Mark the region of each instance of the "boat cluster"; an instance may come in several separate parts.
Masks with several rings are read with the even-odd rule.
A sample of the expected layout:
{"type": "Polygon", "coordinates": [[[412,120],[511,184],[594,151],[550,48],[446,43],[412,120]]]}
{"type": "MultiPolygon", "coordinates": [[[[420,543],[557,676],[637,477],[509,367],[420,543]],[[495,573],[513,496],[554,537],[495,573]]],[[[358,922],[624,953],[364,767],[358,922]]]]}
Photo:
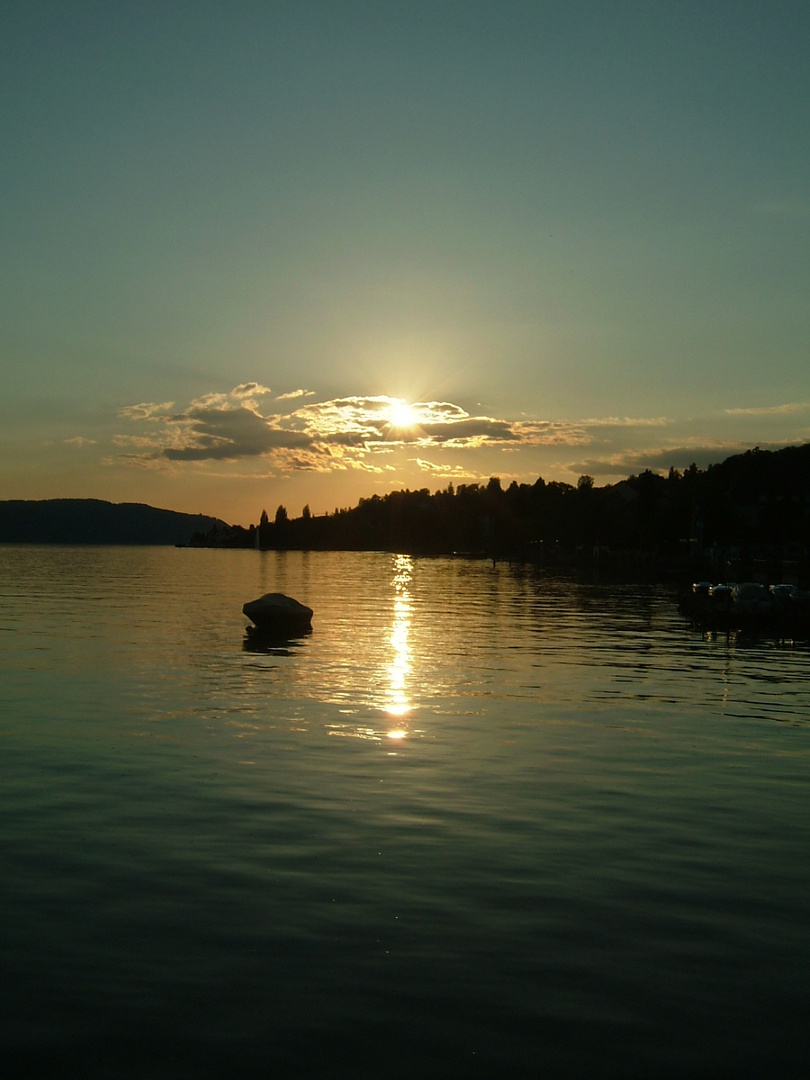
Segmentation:
{"type": "Polygon", "coordinates": [[[687,606],[695,619],[706,625],[741,626],[775,630],[780,632],[810,631],[810,592],[789,584],[773,584],[768,586],[755,582],[732,582],[712,583],[708,581],[699,581],[692,584],[687,606]]]}

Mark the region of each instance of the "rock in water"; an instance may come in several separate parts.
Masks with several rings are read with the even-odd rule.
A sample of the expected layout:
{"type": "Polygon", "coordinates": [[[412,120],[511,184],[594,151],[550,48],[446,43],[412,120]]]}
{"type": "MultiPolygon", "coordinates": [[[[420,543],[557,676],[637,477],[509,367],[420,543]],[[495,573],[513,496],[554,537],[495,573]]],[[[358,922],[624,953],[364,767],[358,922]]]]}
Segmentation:
{"type": "Polygon", "coordinates": [[[292,598],[281,593],[268,593],[258,599],[245,603],[242,611],[255,625],[259,630],[276,634],[293,634],[306,632],[311,629],[312,609],[292,598]]]}

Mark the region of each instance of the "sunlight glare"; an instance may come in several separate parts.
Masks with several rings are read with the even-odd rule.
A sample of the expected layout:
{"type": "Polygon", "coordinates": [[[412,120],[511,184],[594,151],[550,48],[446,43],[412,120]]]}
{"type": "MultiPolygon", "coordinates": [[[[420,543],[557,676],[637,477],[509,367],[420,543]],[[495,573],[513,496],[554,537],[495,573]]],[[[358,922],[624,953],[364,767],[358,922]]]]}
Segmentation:
{"type": "Polygon", "coordinates": [[[412,428],[418,425],[419,419],[418,415],[415,409],[403,399],[397,399],[391,403],[388,414],[389,422],[392,428],[397,429],[403,429],[412,428]]]}
{"type": "MultiPolygon", "coordinates": [[[[385,711],[390,717],[403,718],[411,712],[411,704],[407,690],[408,677],[411,671],[411,658],[409,642],[409,635],[411,616],[411,598],[409,588],[412,571],[412,561],[409,556],[397,555],[395,559],[394,587],[395,591],[394,608],[394,617],[390,638],[390,643],[393,655],[388,669],[389,683],[388,701],[385,706],[385,711]]],[[[404,732],[402,736],[390,735],[388,737],[404,737],[404,732]]]]}

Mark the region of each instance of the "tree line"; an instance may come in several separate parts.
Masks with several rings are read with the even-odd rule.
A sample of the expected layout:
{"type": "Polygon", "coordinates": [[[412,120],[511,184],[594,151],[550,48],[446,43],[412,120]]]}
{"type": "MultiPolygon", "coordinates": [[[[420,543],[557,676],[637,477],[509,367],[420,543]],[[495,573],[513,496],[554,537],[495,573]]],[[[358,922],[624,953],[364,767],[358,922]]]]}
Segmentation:
{"type": "Polygon", "coordinates": [[[414,554],[482,553],[496,558],[532,557],[557,551],[629,550],[675,556],[712,545],[791,545],[806,548],[810,541],[810,444],[776,451],[753,449],[702,470],[695,463],[682,472],[672,467],[666,475],[647,470],[618,483],[599,487],[591,476],[582,475],[576,485],[539,478],[532,484],[512,482],[505,488],[497,476],[485,483],[451,484],[438,491],[404,489],[360,499],[356,506],[314,516],[307,505],[296,519],[280,504],[272,518],[263,510],[258,525],[221,527],[195,537],[194,543],[218,546],[241,546],[274,549],[386,550],[414,554]]]}

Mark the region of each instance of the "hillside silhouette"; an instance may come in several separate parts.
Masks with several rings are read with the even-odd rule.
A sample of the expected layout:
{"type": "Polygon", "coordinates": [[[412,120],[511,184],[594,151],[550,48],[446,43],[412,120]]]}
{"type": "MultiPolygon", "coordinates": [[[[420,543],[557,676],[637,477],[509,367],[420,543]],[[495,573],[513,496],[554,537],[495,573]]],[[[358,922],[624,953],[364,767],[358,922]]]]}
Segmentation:
{"type": "Polygon", "coordinates": [[[149,545],[187,544],[194,534],[209,533],[216,527],[227,528],[224,522],[206,515],[193,515],[137,503],[117,504],[95,499],[56,499],[38,501],[16,500],[0,501],[0,543],[118,544],[149,545]]]}
{"type": "Polygon", "coordinates": [[[773,451],[753,449],[701,470],[695,465],[663,475],[648,470],[613,485],[597,486],[591,476],[582,476],[576,485],[538,478],[534,483],[504,485],[494,476],[485,484],[451,484],[439,491],[406,489],[360,499],[356,506],[313,516],[308,507],[295,519],[282,504],[271,519],[263,510],[258,524],[243,528],[206,515],[192,515],[135,503],[116,504],[95,499],[0,500],[0,542],[87,544],[187,544],[198,546],[326,550],[380,550],[423,555],[455,554],[529,560],[552,566],[588,562],[653,562],[660,569],[705,569],[720,578],[750,576],[756,563],[791,567],[790,576],[806,581],[810,540],[810,444],[773,451]]]}
{"type": "Polygon", "coordinates": [[[264,511],[258,526],[215,531],[195,537],[195,543],[280,549],[386,550],[414,554],[473,554],[497,558],[520,558],[562,564],[575,560],[616,557],[617,553],[654,557],[661,566],[693,566],[696,561],[806,560],[810,539],[810,448],[810,444],[773,451],[753,449],[701,470],[694,464],[682,472],[672,467],[666,476],[648,470],[613,485],[598,487],[591,476],[580,476],[577,485],[539,479],[532,484],[511,483],[506,489],[495,476],[485,484],[461,484],[431,493],[428,489],[396,491],[361,499],[355,507],[315,516],[306,507],[301,517],[291,518],[284,506],[279,506],[272,520],[264,511]]]}

